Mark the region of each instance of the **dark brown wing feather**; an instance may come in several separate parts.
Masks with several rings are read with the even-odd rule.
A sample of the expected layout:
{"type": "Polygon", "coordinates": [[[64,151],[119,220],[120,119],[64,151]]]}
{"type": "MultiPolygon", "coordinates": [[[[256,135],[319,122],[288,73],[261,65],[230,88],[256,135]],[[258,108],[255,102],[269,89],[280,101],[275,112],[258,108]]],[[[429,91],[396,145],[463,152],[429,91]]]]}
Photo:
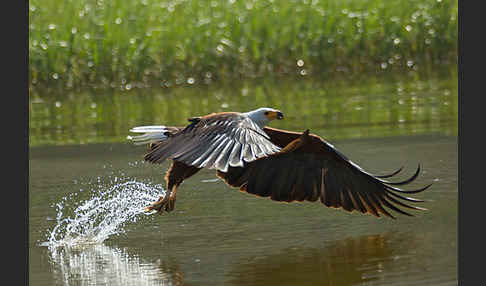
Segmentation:
{"type": "Polygon", "coordinates": [[[268,135],[247,117],[235,112],[222,113],[213,114],[198,118],[189,118],[191,123],[182,130],[154,146],[150,150],[144,157],[146,161],[154,163],[161,163],[169,158],[199,168],[211,168],[226,171],[229,166],[243,166],[244,162],[250,162],[260,157],[264,157],[277,152],[281,149],[270,141],[268,135]]]}
{"type": "Polygon", "coordinates": [[[298,136],[293,132],[286,138],[285,131],[278,135],[279,130],[273,129],[269,131],[265,129],[271,138],[279,145],[286,141],[290,141],[281,152],[247,163],[244,168],[229,168],[228,173],[218,171],[218,176],[230,185],[252,194],[270,198],[277,201],[319,201],[328,207],[341,208],[348,211],[355,211],[372,214],[378,217],[382,215],[394,218],[389,209],[407,215],[412,216],[398,207],[404,207],[417,210],[426,210],[422,208],[406,204],[401,201],[418,202],[423,201],[402,196],[396,193],[419,192],[427,189],[430,185],[415,191],[405,191],[392,186],[392,185],[409,183],[417,177],[419,169],[411,179],[396,183],[389,182],[366,172],[348,159],[331,145],[315,135],[309,135],[308,132],[298,136]]]}

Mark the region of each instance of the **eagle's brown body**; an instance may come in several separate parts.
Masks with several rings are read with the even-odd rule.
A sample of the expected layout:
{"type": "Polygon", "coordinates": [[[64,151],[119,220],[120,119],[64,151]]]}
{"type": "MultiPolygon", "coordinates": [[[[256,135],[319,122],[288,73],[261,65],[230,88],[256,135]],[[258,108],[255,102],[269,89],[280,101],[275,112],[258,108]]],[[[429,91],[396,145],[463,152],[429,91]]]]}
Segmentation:
{"type": "Polygon", "coordinates": [[[409,179],[401,182],[389,182],[382,179],[397,174],[401,169],[389,175],[379,176],[368,173],[352,162],[320,137],[306,131],[302,133],[283,130],[267,127],[260,128],[238,113],[220,113],[189,119],[191,123],[185,127],[168,127],[164,129],[166,139],[151,144],[148,152],[144,158],[149,162],[160,163],[167,159],[172,159],[172,163],[165,177],[168,195],[153,204],[147,210],[170,211],[174,209],[177,188],[182,182],[198,172],[203,167],[216,169],[217,176],[230,185],[248,193],[278,201],[319,201],[326,206],[372,214],[376,216],[383,215],[394,218],[386,208],[411,216],[397,206],[420,210],[425,209],[405,204],[401,201],[418,202],[423,201],[399,195],[398,193],[417,193],[427,189],[430,185],[418,190],[408,191],[394,187],[394,185],[403,185],[415,180],[421,168],[409,179]],[[260,144],[258,148],[254,148],[256,144],[260,144]]]}

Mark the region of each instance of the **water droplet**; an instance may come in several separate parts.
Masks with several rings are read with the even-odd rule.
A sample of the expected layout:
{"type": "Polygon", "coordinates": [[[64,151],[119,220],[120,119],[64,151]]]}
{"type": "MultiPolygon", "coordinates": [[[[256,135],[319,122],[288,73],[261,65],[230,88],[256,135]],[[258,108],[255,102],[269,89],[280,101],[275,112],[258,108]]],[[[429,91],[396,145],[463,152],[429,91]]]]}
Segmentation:
{"type": "Polygon", "coordinates": [[[222,103],[221,106],[223,108],[228,108],[229,106],[229,104],[227,103],[222,103]]]}
{"type": "Polygon", "coordinates": [[[304,66],[304,61],[300,59],[297,61],[297,66],[301,67],[304,66]]]}
{"type": "Polygon", "coordinates": [[[190,77],[187,79],[187,83],[191,85],[195,83],[195,79],[192,77],[190,77]]]}
{"type": "Polygon", "coordinates": [[[223,44],[231,47],[233,45],[231,41],[225,38],[223,38],[219,41],[223,44]]]}
{"type": "Polygon", "coordinates": [[[74,34],[78,33],[77,32],[77,28],[75,27],[74,27],[71,29],[71,33],[74,34]]]}
{"type": "Polygon", "coordinates": [[[248,88],[243,88],[241,91],[242,96],[246,96],[250,93],[249,92],[248,88]]]}
{"type": "Polygon", "coordinates": [[[399,38],[395,38],[393,42],[395,45],[401,44],[400,43],[400,39],[399,38]]]}
{"type": "Polygon", "coordinates": [[[136,40],[135,38],[132,38],[129,40],[130,44],[135,44],[136,40]]]}
{"type": "Polygon", "coordinates": [[[55,30],[56,29],[56,25],[54,24],[49,24],[48,27],[49,30],[55,30]]]}
{"type": "Polygon", "coordinates": [[[216,49],[219,53],[223,53],[224,50],[224,46],[220,44],[219,44],[216,49]]]}
{"type": "Polygon", "coordinates": [[[384,69],[386,69],[388,64],[386,62],[382,62],[381,64],[381,68],[384,69]]]}
{"type": "Polygon", "coordinates": [[[126,84],[125,88],[126,90],[130,90],[132,87],[133,86],[129,83],[130,84],[126,84]]]}
{"type": "Polygon", "coordinates": [[[85,33],[83,37],[88,40],[89,38],[90,40],[90,37],[89,33],[85,33]]]}
{"type": "Polygon", "coordinates": [[[115,19],[115,23],[117,24],[121,24],[122,23],[122,19],[118,17],[118,18],[115,19]]]}
{"type": "Polygon", "coordinates": [[[59,44],[59,46],[63,47],[67,47],[67,42],[65,41],[60,41],[59,44]]]}
{"type": "Polygon", "coordinates": [[[409,67],[413,66],[413,61],[412,60],[408,60],[407,62],[407,66],[409,67]]]}
{"type": "Polygon", "coordinates": [[[304,69],[303,68],[300,72],[300,75],[305,76],[307,73],[308,72],[304,69]]]}
{"type": "Polygon", "coordinates": [[[59,77],[57,73],[54,73],[52,76],[53,79],[57,80],[59,77]]]}
{"type": "Polygon", "coordinates": [[[57,101],[56,100],[55,105],[57,108],[61,107],[61,102],[57,101]]]}

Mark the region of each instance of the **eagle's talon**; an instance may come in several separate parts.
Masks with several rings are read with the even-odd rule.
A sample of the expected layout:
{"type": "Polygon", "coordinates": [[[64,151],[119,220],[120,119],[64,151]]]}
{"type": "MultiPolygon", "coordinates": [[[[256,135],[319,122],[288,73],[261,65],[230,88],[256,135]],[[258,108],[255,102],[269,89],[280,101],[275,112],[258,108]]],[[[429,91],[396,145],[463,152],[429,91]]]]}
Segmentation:
{"type": "Polygon", "coordinates": [[[160,197],[159,200],[146,207],[145,210],[146,212],[155,211],[161,215],[165,212],[169,212],[174,210],[175,208],[175,203],[176,199],[175,196],[166,196],[164,197],[160,197]]]}
{"type": "Polygon", "coordinates": [[[163,197],[161,196],[158,201],[155,202],[145,208],[146,212],[155,211],[161,215],[162,215],[164,210],[164,206],[166,205],[169,200],[166,195],[163,197]]]}

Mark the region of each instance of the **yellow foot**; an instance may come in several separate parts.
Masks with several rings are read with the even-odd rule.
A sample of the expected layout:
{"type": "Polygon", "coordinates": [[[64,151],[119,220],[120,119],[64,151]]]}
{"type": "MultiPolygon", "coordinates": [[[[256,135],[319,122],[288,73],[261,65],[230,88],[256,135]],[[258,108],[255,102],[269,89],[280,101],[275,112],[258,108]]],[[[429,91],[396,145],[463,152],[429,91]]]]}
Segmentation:
{"type": "Polygon", "coordinates": [[[160,197],[159,200],[146,207],[145,210],[147,212],[155,211],[161,215],[162,215],[164,211],[169,212],[175,209],[175,203],[176,199],[175,196],[167,196],[165,197],[160,197]]]}

